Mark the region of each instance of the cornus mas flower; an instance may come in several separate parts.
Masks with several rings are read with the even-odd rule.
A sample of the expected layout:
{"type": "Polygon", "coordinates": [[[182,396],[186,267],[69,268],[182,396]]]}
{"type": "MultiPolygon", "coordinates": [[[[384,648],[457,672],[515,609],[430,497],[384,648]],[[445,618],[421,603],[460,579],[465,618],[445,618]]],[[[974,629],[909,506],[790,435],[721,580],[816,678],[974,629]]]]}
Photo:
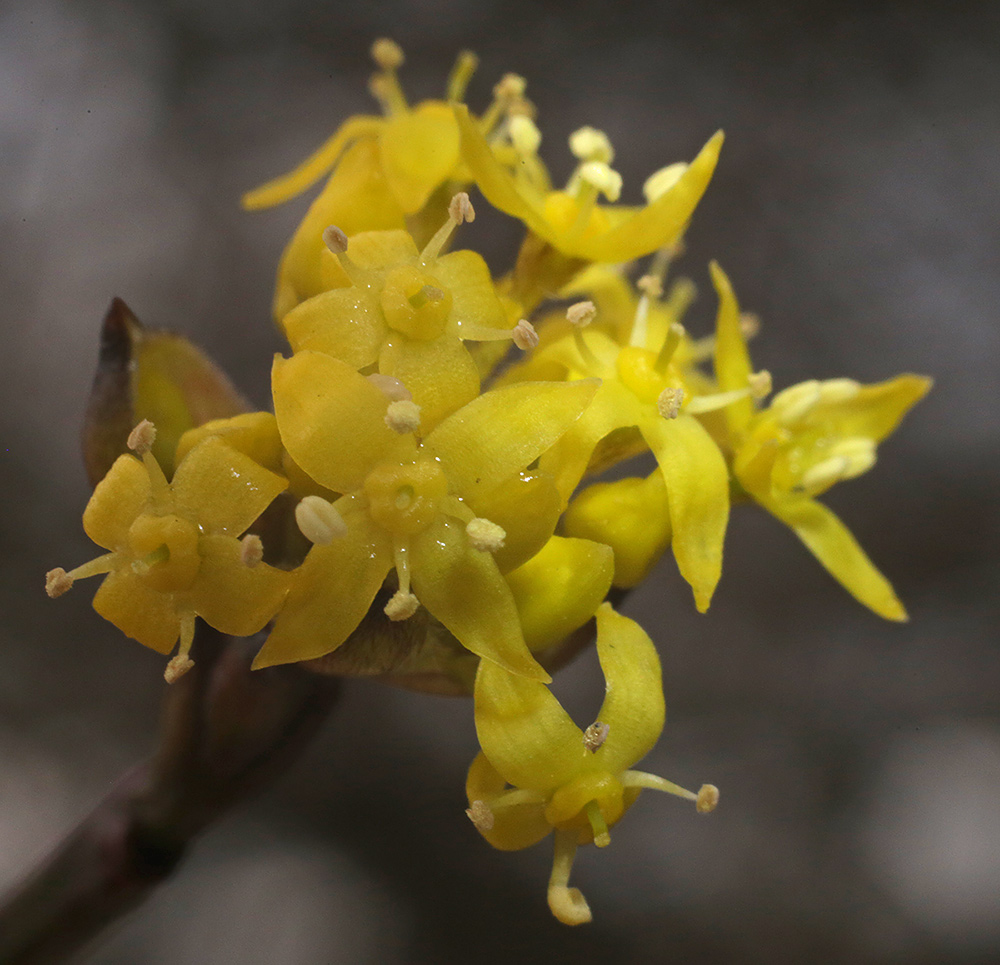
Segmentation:
{"type": "MultiPolygon", "coordinates": [[[[775,395],[768,407],[758,410],[751,399],[741,399],[726,407],[725,417],[731,445],[733,473],[743,490],[756,502],[790,527],[823,565],[857,600],[888,620],[906,620],[906,613],[886,578],[877,569],[839,518],[814,498],[839,481],[858,476],[874,466],[877,444],[893,431],[910,408],[925,395],[933,383],[926,377],[906,374],[882,383],[864,386],[851,379],[811,380],[790,387],[775,395]]],[[[713,279],[720,297],[715,354],[716,377],[723,392],[746,382],[752,368],[733,287],[719,266],[712,264],[713,279]]]]}
{"type": "Polygon", "coordinates": [[[361,369],[376,365],[378,373],[401,380],[420,409],[425,431],[479,394],[479,371],[463,340],[513,340],[518,334],[510,328],[487,267],[481,256],[469,250],[440,253],[453,229],[475,215],[467,195],[459,193],[452,200],[447,221],[420,252],[405,231],[364,232],[349,240],[336,228],[327,228],[326,235],[352,285],[334,289],[305,300],[283,318],[283,327],[294,351],[309,349],[322,351],[361,369]]]}
{"type": "MultiPolygon", "coordinates": [[[[482,130],[465,105],[455,104],[454,109],[462,139],[462,154],[476,183],[491,204],[523,222],[528,229],[564,255],[594,262],[623,262],[646,255],[674,241],[684,229],[713,174],[723,139],[722,131],[713,136],[690,165],[673,166],[663,175],[647,180],[648,205],[643,207],[598,204],[601,193],[611,202],[618,201],[622,179],[609,165],[614,156],[605,135],[586,127],[571,137],[571,148],[580,162],[565,190],[551,190],[547,176],[513,176],[497,158],[482,130]]],[[[527,164],[515,164],[515,169],[545,172],[535,154],[541,137],[531,134],[526,117],[510,132],[515,150],[527,164]]]]}
{"type": "MultiPolygon", "coordinates": [[[[445,101],[432,100],[410,107],[396,76],[404,56],[397,44],[383,38],[374,43],[372,53],[379,69],[370,86],[386,116],[362,115],[349,118],[329,140],[291,172],[243,196],[244,208],[257,209],[281,203],[305,190],[332,169],[332,176],[314,202],[285,250],[280,263],[274,305],[274,317],[279,320],[300,301],[343,282],[340,270],[323,247],[322,234],[327,225],[336,224],[350,237],[361,231],[410,228],[417,236],[430,237],[454,190],[470,180],[461,159],[459,131],[451,108],[445,101]],[[442,199],[434,197],[439,188],[448,191],[442,199]],[[432,220],[423,218],[425,208],[432,220]]],[[[494,103],[483,116],[482,124],[491,129],[509,111],[523,103],[523,84],[510,77],[496,87],[494,103]]],[[[447,100],[460,101],[478,62],[474,54],[461,52],[448,81],[447,100]]]]}
{"type": "Polygon", "coordinates": [[[514,672],[538,679],[549,678],[527,651],[513,598],[494,557],[509,542],[521,545],[528,557],[550,537],[557,516],[528,498],[524,470],[558,439],[586,408],[596,389],[595,382],[522,384],[486,393],[467,404],[419,439],[409,419],[395,420],[391,401],[378,386],[345,363],[319,352],[303,351],[274,363],[273,390],[277,420],[283,443],[294,460],[321,485],[345,495],[332,504],[315,500],[298,519],[305,535],[315,543],[295,577],[288,604],[256,660],[256,667],[323,656],[339,647],[363,618],[390,569],[395,568],[400,587],[385,610],[390,619],[406,619],[421,604],[469,650],[514,672]]]}
{"type": "Polygon", "coordinates": [[[223,633],[245,637],[262,629],[282,605],[291,577],[261,562],[260,540],[253,535],[238,539],[288,483],[215,437],[208,439],[188,452],[169,483],[149,449],[154,433],[151,423],[143,422],[133,431],[129,444],[142,456],[121,455],[95,490],[84,512],[83,524],[89,538],[110,552],[68,572],[58,568],[47,575],[46,586],[50,596],[62,595],[77,579],[107,573],[94,599],[94,609],[129,636],[162,654],[170,652],[180,636],[180,648],[165,672],[169,682],[193,666],[188,654],[192,642],[196,615],[223,633]]]}
{"type": "Polygon", "coordinates": [[[547,894],[551,911],[564,924],[581,924],[591,920],[590,908],[580,891],[567,885],[577,846],[592,842],[602,848],[610,843],[610,831],[645,788],[665,791],[695,802],[700,813],[713,810],[718,800],[718,789],[705,784],[697,795],[657,776],[630,768],[653,748],[663,728],[665,712],[658,655],[649,637],[635,622],[617,614],[607,602],[597,610],[597,648],[608,691],[595,722],[584,730],[576,725],[544,684],[511,674],[485,661],[479,666],[475,687],[475,723],[482,750],[470,767],[466,787],[470,818],[485,839],[500,850],[518,850],[534,844],[555,830],[555,856],[547,894]]]}

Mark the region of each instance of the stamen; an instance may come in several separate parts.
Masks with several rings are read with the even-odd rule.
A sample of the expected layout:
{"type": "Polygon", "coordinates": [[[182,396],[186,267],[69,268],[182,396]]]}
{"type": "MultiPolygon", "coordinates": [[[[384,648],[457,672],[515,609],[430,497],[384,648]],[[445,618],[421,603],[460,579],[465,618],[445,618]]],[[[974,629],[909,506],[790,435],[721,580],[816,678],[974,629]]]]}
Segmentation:
{"type": "Polygon", "coordinates": [[[658,776],[646,772],[630,770],[624,773],[621,779],[624,787],[658,790],[695,802],[699,812],[706,813],[714,809],[719,800],[719,790],[713,785],[703,785],[697,794],[658,776]]]}
{"type": "Polygon", "coordinates": [[[669,364],[686,333],[685,328],[679,323],[674,322],[669,326],[666,337],[654,363],[654,369],[661,374],[665,373],[669,364]]]}
{"type": "Polygon", "coordinates": [[[566,312],[566,317],[569,322],[578,329],[586,326],[590,324],[596,316],[596,307],[594,303],[588,300],[579,302],[569,306],[566,312]]]}
{"type": "Polygon", "coordinates": [[[690,414],[702,414],[722,409],[736,401],[746,398],[752,394],[749,385],[748,388],[723,392],[700,395],[692,399],[687,408],[690,414]]]}
{"type": "Polygon", "coordinates": [[[367,375],[367,379],[391,401],[412,401],[412,395],[403,382],[395,377],[378,373],[367,375]]]}
{"type": "Polygon", "coordinates": [[[398,69],[404,62],[405,58],[401,47],[394,41],[388,38],[378,38],[373,43],[371,49],[371,55],[377,66],[383,70],[389,71],[398,69]]]}
{"type": "Polygon", "coordinates": [[[579,889],[567,887],[577,847],[574,832],[557,829],[555,833],[553,865],[548,887],[548,904],[553,915],[561,922],[568,925],[578,925],[592,921],[592,914],[585,898],[579,889]]]}
{"type": "Polygon", "coordinates": [[[195,617],[195,613],[188,613],[181,616],[180,635],[180,644],[178,652],[169,662],[164,672],[164,678],[168,684],[172,684],[191,669],[194,665],[194,661],[188,656],[193,642],[195,617]]]}
{"type": "Polygon", "coordinates": [[[655,300],[662,297],[663,291],[662,280],[652,274],[647,274],[640,277],[636,283],[636,287],[649,298],[655,300]]]}
{"type": "Polygon", "coordinates": [[[670,261],[674,254],[675,247],[667,245],[657,250],[650,264],[649,271],[638,280],[637,286],[643,293],[636,307],[629,344],[634,347],[646,348],[648,337],[648,314],[651,300],[657,300],[662,293],[662,287],[670,261]]]}
{"type": "Polygon", "coordinates": [[[592,799],[585,807],[586,815],[591,826],[594,838],[594,844],[598,847],[605,847],[609,845],[611,840],[604,816],[597,801],[592,799]]]}
{"type": "Polygon", "coordinates": [[[370,84],[370,90],[389,115],[407,112],[408,107],[405,96],[400,86],[396,72],[405,60],[401,47],[389,38],[379,38],[372,45],[371,54],[376,64],[383,72],[372,77],[370,84]]]}
{"type": "Polygon", "coordinates": [[[482,832],[491,830],[494,826],[495,819],[492,811],[489,806],[483,800],[474,800],[466,811],[467,815],[477,829],[482,832]]]}
{"type": "Polygon", "coordinates": [[[512,334],[512,338],[514,343],[517,348],[523,351],[528,351],[535,348],[539,343],[539,336],[533,325],[526,319],[521,319],[514,328],[512,334]]]}
{"type": "Polygon", "coordinates": [[[475,550],[494,553],[503,548],[506,537],[506,531],[500,526],[484,518],[473,518],[466,526],[466,533],[470,543],[475,550]]]}
{"type": "Polygon", "coordinates": [[[614,151],[609,139],[604,132],[589,126],[584,126],[571,134],[569,138],[570,149],[574,156],[583,161],[592,161],[610,164],[614,158],[614,151]]]}
{"type": "Polygon", "coordinates": [[[323,241],[326,246],[333,254],[338,255],[345,254],[348,249],[348,238],[341,228],[334,225],[330,225],[323,230],[322,237],[323,241]]]}
{"type": "Polygon", "coordinates": [[[46,574],[46,593],[51,598],[57,598],[69,590],[77,580],[108,573],[112,571],[116,557],[116,553],[107,553],[92,560],[68,572],[59,566],[46,574]]]}
{"type": "Polygon", "coordinates": [[[749,384],[750,394],[752,398],[759,401],[764,399],[772,390],[773,385],[771,375],[768,370],[762,370],[749,376],[749,384]]]}
{"type": "Polygon", "coordinates": [[[596,721],[584,730],[583,735],[583,742],[587,749],[593,753],[595,752],[603,745],[607,738],[610,730],[610,725],[596,721]]]}
{"type": "Polygon", "coordinates": [[[666,419],[674,419],[678,416],[684,397],[684,392],[682,388],[667,387],[660,394],[657,399],[657,409],[660,415],[666,419]]]}
{"type": "Polygon", "coordinates": [[[621,193],[622,181],[621,175],[607,164],[599,161],[587,161],[580,165],[576,174],[580,180],[590,185],[605,196],[607,200],[613,203],[618,201],[621,193]]]}
{"type": "Polygon", "coordinates": [[[425,265],[435,260],[447,242],[455,228],[466,221],[471,222],[475,219],[475,212],[466,192],[459,192],[452,199],[449,205],[449,218],[433,236],[420,254],[420,262],[425,265]]]}
{"type": "Polygon", "coordinates": [[[74,580],[63,568],[58,567],[51,570],[46,573],[45,589],[48,596],[53,599],[58,597],[69,591],[73,587],[74,580]]]}
{"type": "Polygon", "coordinates": [[[718,788],[714,785],[706,784],[701,786],[696,799],[696,808],[699,813],[709,813],[713,811],[718,804],[720,795],[718,788]]]}
{"type": "Polygon", "coordinates": [[[679,162],[660,169],[648,177],[643,185],[643,193],[648,203],[652,204],[669,191],[677,183],[689,166],[684,162],[679,162]]]}
{"type": "Polygon", "coordinates": [[[452,101],[463,101],[470,79],[478,67],[479,61],[475,53],[466,50],[459,53],[454,66],[448,80],[447,91],[447,100],[452,101]]]}
{"type": "Polygon", "coordinates": [[[524,114],[518,114],[510,118],[508,125],[508,131],[515,151],[522,157],[533,157],[537,154],[542,138],[541,132],[532,120],[524,114]]]}
{"type": "Polygon", "coordinates": [[[760,330],[761,325],[759,317],[753,313],[745,312],[740,315],[739,323],[741,332],[746,340],[750,340],[758,335],[760,330]]]}
{"type": "Polygon", "coordinates": [[[295,510],[296,523],[304,536],[316,545],[328,545],[333,539],[347,534],[347,526],[342,516],[333,504],[317,495],[308,495],[299,502],[295,510]]]}
{"type": "Polygon", "coordinates": [[[246,534],[241,541],[240,545],[241,549],[240,554],[241,562],[249,568],[254,568],[263,560],[263,546],[260,537],[254,534],[246,534]]]}
{"type": "Polygon", "coordinates": [[[398,622],[409,618],[416,612],[420,605],[418,598],[410,592],[399,589],[390,599],[384,608],[384,612],[391,621],[398,622]]]}
{"type": "Polygon", "coordinates": [[[140,457],[150,450],[156,438],[156,430],[154,424],[148,420],[142,419],[131,431],[127,440],[127,446],[140,457]]]}
{"type": "Polygon", "coordinates": [[[400,434],[415,433],[420,429],[420,417],[421,407],[409,399],[390,402],[388,406],[384,421],[388,427],[400,434]]]}

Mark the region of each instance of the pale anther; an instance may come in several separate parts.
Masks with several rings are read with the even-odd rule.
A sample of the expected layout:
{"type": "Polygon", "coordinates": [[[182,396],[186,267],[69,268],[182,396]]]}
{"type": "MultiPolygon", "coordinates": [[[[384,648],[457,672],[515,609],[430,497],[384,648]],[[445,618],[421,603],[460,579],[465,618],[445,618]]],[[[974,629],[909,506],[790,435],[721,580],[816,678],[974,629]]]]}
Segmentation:
{"type": "Polygon", "coordinates": [[[323,241],[327,248],[335,255],[347,253],[348,248],[348,239],[346,234],[338,227],[333,224],[324,229],[322,236],[323,241]]]}
{"type": "Polygon", "coordinates": [[[156,430],[154,424],[148,420],[142,419],[131,431],[127,440],[127,447],[140,456],[144,455],[152,446],[156,437],[156,430]]]}
{"type": "Polygon", "coordinates": [[[697,795],[696,802],[696,808],[699,813],[709,813],[715,809],[719,801],[719,789],[715,786],[710,784],[706,784],[701,786],[697,795]]]}
{"type": "Polygon", "coordinates": [[[263,559],[263,546],[260,537],[255,534],[246,534],[242,539],[240,543],[240,557],[243,564],[250,568],[257,566],[263,559]]]}
{"type": "Polygon", "coordinates": [[[170,660],[167,665],[164,672],[164,679],[168,684],[172,684],[194,667],[194,661],[185,655],[177,655],[170,660]]]}
{"type": "Polygon", "coordinates": [[[404,434],[418,431],[420,427],[420,406],[410,400],[391,401],[388,405],[384,422],[388,427],[400,434],[404,434]]]}
{"type": "Polygon", "coordinates": [[[391,401],[412,401],[412,395],[403,382],[395,377],[378,373],[367,375],[367,379],[391,401]]]}
{"type": "Polygon", "coordinates": [[[587,300],[576,303],[569,307],[566,312],[566,318],[572,325],[582,328],[590,324],[596,316],[597,310],[595,304],[591,301],[587,300]]]}
{"type": "Polygon", "coordinates": [[[535,123],[527,116],[523,114],[516,114],[509,119],[508,128],[512,144],[519,155],[524,156],[534,156],[537,152],[541,142],[542,135],[535,123]]]}
{"type": "Polygon", "coordinates": [[[533,325],[526,319],[520,319],[512,332],[512,338],[514,343],[517,348],[523,351],[527,351],[536,347],[539,343],[539,337],[537,332],[533,325]]]}
{"type": "Polygon", "coordinates": [[[661,297],[663,293],[663,288],[661,279],[654,275],[647,274],[640,277],[636,283],[636,287],[648,297],[652,299],[657,299],[661,297]]]}
{"type": "Polygon", "coordinates": [[[762,370],[750,375],[748,381],[751,397],[757,400],[763,400],[772,390],[772,378],[769,370],[762,370]]]}
{"type": "Polygon", "coordinates": [[[643,186],[643,193],[648,203],[652,204],[675,186],[688,167],[683,161],[667,166],[655,172],[646,179],[643,186]]]}
{"type": "Polygon", "coordinates": [[[73,578],[60,566],[49,571],[46,575],[45,587],[47,595],[51,598],[56,598],[64,594],[73,586],[74,582],[73,578]]]}
{"type": "Polygon", "coordinates": [[[740,315],[739,323],[741,332],[744,338],[749,340],[755,337],[759,334],[761,322],[758,316],[753,313],[745,312],[740,315]]]}
{"type": "Polygon", "coordinates": [[[503,548],[507,533],[501,526],[487,519],[478,517],[469,521],[466,527],[466,533],[470,543],[474,549],[485,552],[496,552],[503,548]]]}
{"type": "Polygon", "coordinates": [[[512,73],[508,73],[503,76],[499,82],[495,85],[493,93],[497,99],[505,102],[518,100],[523,97],[525,92],[527,83],[525,78],[519,75],[512,73]]]}
{"type": "Polygon", "coordinates": [[[495,820],[493,812],[487,804],[481,800],[474,800],[466,811],[467,815],[477,829],[481,831],[490,831],[494,826],[495,820]]]}
{"type": "Polygon", "coordinates": [[[459,192],[454,195],[451,200],[449,206],[449,216],[458,226],[466,222],[472,223],[475,219],[475,211],[468,194],[464,192],[459,192]]]}
{"type": "Polygon", "coordinates": [[[308,495],[299,502],[295,510],[296,523],[303,535],[313,543],[319,545],[327,545],[335,538],[347,534],[347,526],[339,511],[328,501],[317,495],[308,495]]]}
{"type": "Polygon", "coordinates": [[[609,201],[616,202],[620,197],[622,186],[622,179],[620,174],[604,162],[588,161],[580,165],[577,173],[579,178],[592,186],[605,195],[609,201]]]}
{"type": "Polygon", "coordinates": [[[413,593],[397,589],[384,608],[384,612],[391,621],[401,621],[407,619],[413,615],[419,607],[419,601],[413,593]]]}
{"type": "Polygon", "coordinates": [[[678,388],[668,387],[663,390],[657,399],[657,409],[660,415],[666,419],[674,419],[678,416],[684,397],[684,392],[682,388],[678,388]]]}
{"type": "Polygon", "coordinates": [[[614,157],[614,151],[609,139],[604,132],[589,126],[585,126],[572,133],[569,138],[570,151],[580,160],[602,162],[609,165],[614,157]]]}
{"type": "Polygon", "coordinates": [[[610,730],[610,725],[596,721],[584,730],[583,735],[583,742],[587,749],[593,753],[595,752],[603,745],[607,738],[610,730]]]}
{"type": "Polygon", "coordinates": [[[402,50],[396,42],[388,38],[379,38],[372,43],[371,55],[377,66],[384,70],[396,70],[404,63],[404,55],[402,50]]]}

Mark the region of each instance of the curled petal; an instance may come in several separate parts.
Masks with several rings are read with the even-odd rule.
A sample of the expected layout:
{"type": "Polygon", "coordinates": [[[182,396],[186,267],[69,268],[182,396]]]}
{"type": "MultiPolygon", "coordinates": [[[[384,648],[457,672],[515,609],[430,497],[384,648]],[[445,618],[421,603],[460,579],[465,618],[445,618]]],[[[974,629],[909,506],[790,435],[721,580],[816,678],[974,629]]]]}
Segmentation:
{"type": "MultiPolygon", "coordinates": [[[[715,371],[720,390],[724,392],[745,389],[749,383],[752,368],[744,334],[740,324],[739,308],[730,280],[714,260],[710,266],[712,280],[719,298],[719,304],[716,322],[715,371]]],[[[753,414],[753,402],[747,397],[728,404],[724,411],[730,431],[740,431],[746,426],[753,414]]]]}
{"type": "Polygon", "coordinates": [[[96,612],[112,623],[125,634],[161,654],[168,654],[177,641],[180,629],[180,620],[171,595],[153,590],[127,567],[111,573],[106,577],[95,595],[93,605],[96,612]]]}
{"type": "MultiPolygon", "coordinates": [[[[489,843],[499,850],[512,851],[529,847],[546,837],[553,829],[544,816],[544,803],[522,803],[499,808],[492,812],[492,827],[477,825],[477,829],[489,843]]],[[[485,803],[503,793],[506,782],[481,751],[471,763],[466,782],[466,792],[470,806],[479,801],[485,803]]]]}
{"type": "Polygon", "coordinates": [[[841,437],[864,437],[879,442],[893,432],[907,412],[929,391],[933,383],[930,378],[909,374],[905,374],[881,383],[860,386],[856,395],[846,400],[817,406],[815,419],[826,425],[830,431],[841,437]]]}

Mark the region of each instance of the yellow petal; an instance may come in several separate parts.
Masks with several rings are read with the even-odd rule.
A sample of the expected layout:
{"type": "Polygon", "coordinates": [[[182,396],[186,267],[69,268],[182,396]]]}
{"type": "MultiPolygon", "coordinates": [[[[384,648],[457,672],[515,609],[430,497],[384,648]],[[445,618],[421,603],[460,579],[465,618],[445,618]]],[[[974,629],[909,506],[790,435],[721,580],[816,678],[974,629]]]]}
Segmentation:
{"type": "Polygon", "coordinates": [[[415,340],[395,333],[383,346],[379,359],[379,373],[396,377],[404,383],[421,409],[420,417],[422,434],[431,431],[438,423],[476,397],[480,387],[478,370],[473,359],[460,340],[449,334],[427,341],[415,340]]]}
{"type": "Polygon", "coordinates": [[[566,253],[598,262],[624,262],[650,253],[676,240],[684,230],[713,175],[724,138],[720,130],[705,145],[673,187],[651,204],[640,210],[617,227],[591,238],[582,238],[576,245],[566,247],[553,240],[553,245],[566,253]]]}
{"type": "MultiPolygon", "coordinates": [[[[752,370],[748,349],[740,323],[739,307],[729,279],[718,264],[713,261],[710,266],[711,275],[719,300],[716,324],[716,335],[714,365],[720,391],[725,392],[746,389],[752,370]]],[[[738,432],[745,428],[754,413],[753,402],[747,397],[730,404],[724,410],[727,424],[732,432],[738,432]]]]}
{"type": "Polygon", "coordinates": [[[359,137],[375,137],[386,121],[376,116],[357,116],[349,119],[315,152],[290,172],[244,194],[240,202],[245,210],[255,210],[272,206],[283,202],[304,191],[334,166],[347,146],[359,137]]]}
{"type": "Polygon", "coordinates": [[[707,609],[721,574],[723,543],[729,514],[729,474],[719,448],[705,429],[696,419],[682,413],[675,419],[647,418],[639,428],[655,456],[666,483],[672,531],[672,547],[681,574],[692,587],[697,608],[702,612],[707,609]]]}
{"type": "Polygon", "coordinates": [[[305,350],[319,351],[340,359],[356,369],[361,369],[375,362],[386,333],[386,326],[376,302],[368,292],[352,287],[323,292],[299,304],[282,319],[282,326],[294,352],[305,350]]]}
{"type": "Polygon", "coordinates": [[[634,621],[616,613],[608,602],[597,609],[597,651],[606,680],[606,695],[597,719],[609,726],[608,738],[594,754],[595,765],[601,766],[613,774],[620,774],[647,754],[657,742],[664,726],[665,712],[660,663],[656,648],[647,633],[634,621]]]}
{"type": "Polygon", "coordinates": [[[283,450],[275,418],[270,412],[249,412],[226,419],[212,420],[184,433],[178,444],[176,458],[179,464],[199,444],[211,436],[218,436],[230,447],[243,453],[262,466],[279,475],[284,475],[282,467],[283,450]]]}
{"type": "Polygon", "coordinates": [[[614,572],[614,557],[610,548],[590,540],[552,536],[540,552],[506,576],[516,603],[525,640],[530,650],[534,652],[559,643],[591,618],[609,590],[614,572]]]}
{"type": "Polygon", "coordinates": [[[393,194],[405,213],[412,214],[424,206],[432,192],[451,176],[459,161],[459,134],[455,119],[448,105],[442,102],[425,102],[412,111],[395,115],[387,120],[379,143],[383,170],[393,194]]]}
{"type": "Polygon", "coordinates": [[[440,460],[448,476],[453,493],[474,502],[478,494],[486,493],[525,468],[554,444],[582,413],[593,398],[598,386],[596,379],[570,383],[548,382],[514,384],[485,393],[442,422],[424,441],[440,460]]]}
{"type": "Polygon", "coordinates": [[[367,612],[392,564],[392,550],[385,535],[371,524],[364,513],[352,511],[353,500],[349,496],[336,504],[348,527],[347,533],[334,539],[328,545],[314,546],[301,567],[293,573],[291,589],[273,630],[252,664],[254,669],[291,662],[318,658],[338,648],[356,628],[367,612]]]}
{"type": "Polygon", "coordinates": [[[929,391],[933,383],[930,378],[909,374],[905,374],[881,383],[861,386],[857,395],[846,401],[817,406],[813,419],[827,427],[830,432],[843,437],[866,437],[878,442],[888,436],[898,425],[907,412],[929,391]]]}
{"type": "Polygon", "coordinates": [[[97,485],[83,514],[83,524],[85,532],[92,541],[106,549],[118,551],[126,544],[129,529],[136,518],[144,509],[149,500],[151,491],[148,473],[142,463],[131,455],[123,455],[118,457],[105,477],[97,485]]]}
{"type": "Polygon", "coordinates": [[[401,436],[384,423],[389,399],[375,386],[346,363],[322,353],[303,351],[288,359],[276,357],[272,372],[273,395],[277,420],[283,443],[294,460],[315,480],[335,492],[350,492],[359,488],[368,472],[379,461],[404,461],[416,451],[412,436],[401,436]]]}
{"type": "Polygon", "coordinates": [[[418,249],[411,234],[405,230],[365,230],[351,236],[349,243],[349,254],[352,261],[361,269],[375,272],[387,269],[415,260],[419,253],[418,249]]]}
{"type": "Polygon", "coordinates": [[[840,519],[830,510],[819,502],[804,497],[793,498],[763,502],[764,507],[791,528],[834,578],[839,582],[860,602],[884,618],[896,621],[906,621],[906,611],[896,596],[891,585],[875,566],[840,519]]]}
{"type": "MultiPolygon", "coordinates": [[[[529,803],[500,808],[493,812],[493,825],[489,828],[477,826],[477,830],[494,848],[507,851],[520,850],[536,843],[548,835],[553,829],[544,817],[544,804],[529,803]]],[[[471,763],[466,782],[466,792],[470,807],[477,801],[485,802],[502,793],[505,787],[505,781],[481,751],[471,763]]]]}
{"type": "Polygon", "coordinates": [[[411,579],[414,592],[424,607],[446,627],[466,649],[505,668],[511,673],[546,681],[551,679],[530,654],[524,642],[513,598],[490,553],[474,549],[470,546],[463,521],[440,516],[429,528],[414,539],[411,545],[411,579]]]}
{"type": "Polygon", "coordinates": [[[591,753],[584,744],[583,733],[544,684],[508,673],[502,668],[483,660],[476,676],[474,713],[477,733],[484,754],[503,779],[516,787],[550,793],[584,771],[591,753]]]}
{"type": "Polygon", "coordinates": [[[430,269],[442,286],[449,290],[452,296],[451,318],[454,322],[460,338],[476,339],[478,329],[490,329],[488,337],[495,337],[495,330],[509,330],[510,326],[503,307],[496,293],[488,266],[479,254],[465,249],[444,255],[436,260],[430,269]]]}
{"type": "Polygon", "coordinates": [[[153,590],[127,566],[108,575],[103,581],[94,598],[93,605],[96,612],[109,621],[129,637],[162,654],[169,653],[179,637],[180,621],[171,595],[153,590]]]}
{"type": "Polygon", "coordinates": [[[287,488],[287,480],[264,468],[243,453],[228,446],[221,437],[211,437],[190,452],[178,468],[170,486],[177,513],[199,523],[206,532],[236,536],[244,532],[279,494],[287,488]]]}
{"type": "Polygon", "coordinates": [[[252,567],[246,566],[241,557],[241,543],[232,536],[202,536],[198,546],[202,559],[195,583],[185,596],[185,605],[218,631],[235,636],[247,636],[260,631],[281,607],[292,581],[292,575],[261,563],[252,567]]]}

